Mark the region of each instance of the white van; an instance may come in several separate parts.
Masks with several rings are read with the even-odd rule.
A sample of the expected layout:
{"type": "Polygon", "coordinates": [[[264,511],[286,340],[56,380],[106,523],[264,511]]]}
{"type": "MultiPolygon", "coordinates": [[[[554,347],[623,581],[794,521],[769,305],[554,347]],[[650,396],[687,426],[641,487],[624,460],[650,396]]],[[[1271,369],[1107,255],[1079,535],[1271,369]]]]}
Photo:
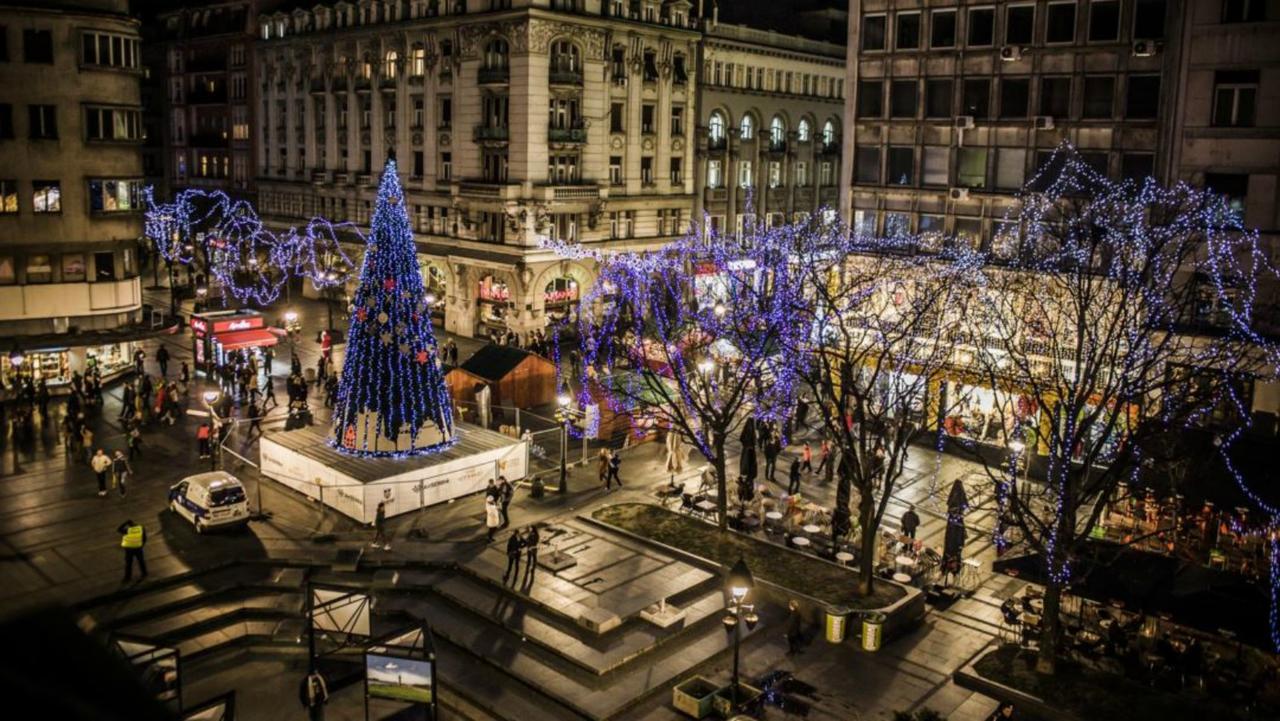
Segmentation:
{"type": "Polygon", "coordinates": [[[190,520],[199,534],[211,528],[247,524],[250,516],[245,489],[238,479],[222,470],[189,476],[170,488],[169,496],[171,509],[177,514],[190,520]]]}

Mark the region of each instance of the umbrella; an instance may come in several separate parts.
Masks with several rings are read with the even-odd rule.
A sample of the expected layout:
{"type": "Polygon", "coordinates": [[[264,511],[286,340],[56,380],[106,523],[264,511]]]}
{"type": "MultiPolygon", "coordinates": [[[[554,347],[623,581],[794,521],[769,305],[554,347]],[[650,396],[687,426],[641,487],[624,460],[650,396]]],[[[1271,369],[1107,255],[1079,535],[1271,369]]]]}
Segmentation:
{"type": "Polygon", "coordinates": [[[947,525],[944,540],[942,568],[945,573],[958,573],[960,565],[963,549],[967,536],[964,524],[964,514],[968,505],[967,496],[961,479],[956,479],[953,484],[948,497],[947,506],[947,525]]]}
{"type": "Polygon", "coordinates": [[[754,445],[747,445],[744,448],[740,458],[740,474],[753,484],[758,474],[756,451],[754,445]]]}

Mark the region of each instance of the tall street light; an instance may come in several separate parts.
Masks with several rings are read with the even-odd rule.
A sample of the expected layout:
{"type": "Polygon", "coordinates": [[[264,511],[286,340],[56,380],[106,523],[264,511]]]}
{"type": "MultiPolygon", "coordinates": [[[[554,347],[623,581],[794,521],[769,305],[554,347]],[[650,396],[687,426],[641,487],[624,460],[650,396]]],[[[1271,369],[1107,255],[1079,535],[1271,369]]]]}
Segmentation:
{"type": "Polygon", "coordinates": [[[560,465],[560,479],[558,492],[562,494],[567,492],[567,446],[569,438],[569,426],[575,420],[584,416],[581,412],[571,408],[572,398],[567,394],[562,393],[557,398],[557,419],[561,424],[560,465]]]}
{"type": "Polygon", "coordinates": [[[731,683],[731,699],[734,713],[737,709],[740,683],[740,622],[745,623],[748,631],[753,630],[760,620],[755,612],[753,603],[746,603],[746,598],[755,585],[751,572],[741,556],[731,569],[726,580],[726,586],[730,597],[727,606],[728,614],[722,619],[727,632],[733,634],[733,669],[731,683]]]}

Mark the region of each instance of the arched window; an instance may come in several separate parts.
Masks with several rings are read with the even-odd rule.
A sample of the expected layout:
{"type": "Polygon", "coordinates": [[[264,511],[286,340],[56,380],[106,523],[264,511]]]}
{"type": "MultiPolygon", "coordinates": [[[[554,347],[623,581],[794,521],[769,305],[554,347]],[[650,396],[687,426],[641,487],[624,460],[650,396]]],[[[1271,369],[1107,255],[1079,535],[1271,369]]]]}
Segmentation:
{"type": "Polygon", "coordinates": [[[360,69],[360,77],[367,80],[373,76],[373,62],[370,56],[367,54],[363,57],[360,69]]]}
{"type": "Polygon", "coordinates": [[[833,122],[829,120],[824,123],[822,134],[822,141],[824,145],[831,145],[835,143],[835,128],[833,122]]]}
{"type": "Polygon", "coordinates": [[[749,115],[744,115],[740,123],[740,138],[743,140],[751,140],[754,136],[754,122],[752,116],[748,114],[749,115]]]}
{"type": "Polygon", "coordinates": [[[425,75],[425,48],[420,45],[415,45],[411,51],[410,74],[419,77],[425,75]]]}
{"type": "Polygon", "coordinates": [[[786,134],[785,124],[781,116],[775,115],[770,122],[770,127],[769,140],[772,145],[776,146],[780,146],[784,143],[786,134]]]}
{"type": "Polygon", "coordinates": [[[797,140],[800,142],[807,142],[811,140],[811,125],[808,119],[801,119],[797,128],[797,140]]]}
{"type": "Polygon", "coordinates": [[[558,40],[551,46],[552,72],[565,73],[577,73],[581,71],[580,52],[577,46],[568,40],[558,40]]]}
{"type": "Polygon", "coordinates": [[[486,45],[484,56],[485,67],[489,69],[499,69],[508,67],[508,43],[503,39],[494,39],[486,45]]]}
{"type": "Polygon", "coordinates": [[[709,120],[708,131],[708,137],[712,144],[717,144],[723,142],[725,138],[725,118],[719,111],[713,112],[709,120]]]}
{"type": "Polygon", "coordinates": [[[399,60],[398,54],[395,50],[387,52],[384,58],[383,71],[384,78],[393,79],[397,77],[399,60]]]}

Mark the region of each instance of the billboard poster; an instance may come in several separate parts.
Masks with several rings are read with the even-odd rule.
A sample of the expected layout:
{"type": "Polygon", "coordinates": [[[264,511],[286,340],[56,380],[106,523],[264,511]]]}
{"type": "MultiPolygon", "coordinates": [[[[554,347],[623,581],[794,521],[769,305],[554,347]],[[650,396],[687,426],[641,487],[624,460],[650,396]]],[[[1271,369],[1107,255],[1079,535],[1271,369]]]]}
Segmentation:
{"type": "Polygon", "coordinates": [[[380,698],[411,703],[431,705],[434,697],[433,688],[434,663],[429,660],[408,658],[366,653],[366,671],[367,693],[370,698],[380,698]]]}

